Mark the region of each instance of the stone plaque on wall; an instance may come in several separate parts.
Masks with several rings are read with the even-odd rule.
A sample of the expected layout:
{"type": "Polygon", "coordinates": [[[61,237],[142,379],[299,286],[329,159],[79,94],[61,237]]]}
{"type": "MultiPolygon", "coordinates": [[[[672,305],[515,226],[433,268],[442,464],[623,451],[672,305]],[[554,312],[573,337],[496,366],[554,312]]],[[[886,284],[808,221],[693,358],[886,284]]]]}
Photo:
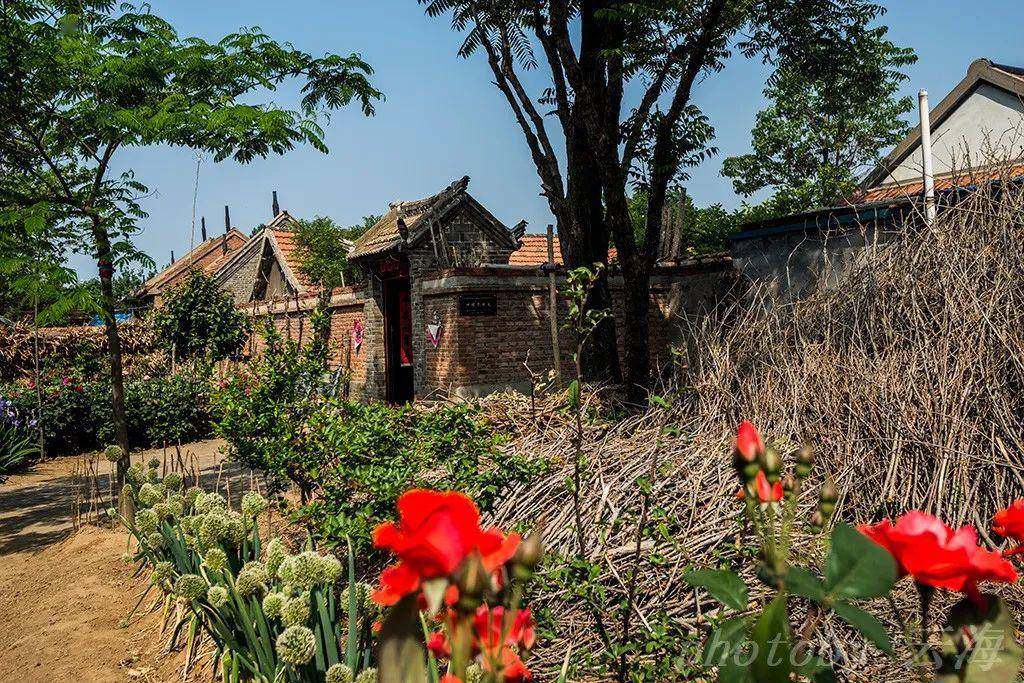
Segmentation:
{"type": "Polygon", "coordinates": [[[472,317],[481,316],[493,316],[497,314],[497,295],[494,293],[461,293],[458,300],[459,310],[459,315],[472,317]]]}

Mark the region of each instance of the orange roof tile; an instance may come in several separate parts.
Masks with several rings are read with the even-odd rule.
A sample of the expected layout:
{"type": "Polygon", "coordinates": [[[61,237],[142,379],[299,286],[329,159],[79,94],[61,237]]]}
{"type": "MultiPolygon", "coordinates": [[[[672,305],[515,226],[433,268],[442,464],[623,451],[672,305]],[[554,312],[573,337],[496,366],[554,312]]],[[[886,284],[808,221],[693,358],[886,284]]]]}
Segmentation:
{"type": "MultiPolygon", "coordinates": [[[[957,188],[961,188],[1001,179],[1011,179],[1024,176],[1024,163],[1020,163],[1010,166],[984,170],[977,170],[958,175],[949,175],[935,178],[934,187],[937,192],[957,188]]],[[[923,193],[923,181],[909,183],[885,185],[871,188],[853,197],[852,202],[857,203],[864,203],[902,199],[919,195],[923,193]]]]}
{"type": "Polygon", "coordinates": [[[232,229],[230,232],[210,238],[199,245],[145,282],[137,292],[141,295],[157,293],[177,283],[188,271],[192,269],[196,261],[200,261],[214,251],[223,249],[223,241],[227,239],[227,251],[218,258],[198,266],[204,273],[213,273],[238,249],[249,239],[239,231],[232,229]]]}
{"type": "MultiPolygon", "coordinates": [[[[547,252],[547,239],[545,235],[524,235],[521,239],[521,247],[510,255],[509,265],[520,266],[534,266],[548,263],[547,252]]],[[[553,244],[554,260],[557,265],[564,265],[561,254],[559,241],[555,239],[553,244]]],[[[608,260],[616,259],[617,253],[616,247],[610,247],[608,253],[608,260]]]]}

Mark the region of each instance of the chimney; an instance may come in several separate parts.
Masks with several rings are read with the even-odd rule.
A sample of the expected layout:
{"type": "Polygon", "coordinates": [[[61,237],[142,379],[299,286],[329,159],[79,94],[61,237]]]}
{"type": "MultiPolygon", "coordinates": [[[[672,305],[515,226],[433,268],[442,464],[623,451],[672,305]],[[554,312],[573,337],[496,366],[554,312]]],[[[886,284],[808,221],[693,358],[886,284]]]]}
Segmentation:
{"type": "Polygon", "coordinates": [[[171,250],[171,264],[172,266],[175,262],[175,255],[173,250],[171,250]]]}
{"type": "Polygon", "coordinates": [[[207,233],[206,229],[205,216],[201,216],[201,233],[202,241],[205,242],[207,241],[207,233]]]}
{"type": "Polygon", "coordinates": [[[273,218],[280,214],[280,209],[276,190],[272,192],[272,210],[273,218]]]}
{"type": "Polygon", "coordinates": [[[935,219],[936,213],[931,136],[929,103],[927,90],[921,89],[919,93],[920,141],[922,157],[923,183],[925,207],[925,216],[927,225],[931,226],[935,219]]]}
{"type": "Polygon", "coordinates": [[[225,232],[222,241],[222,252],[227,255],[228,252],[228,235],[231,229],[229,209],[228,205],[225,205],[224,209],[225,219],[225,232]]]}

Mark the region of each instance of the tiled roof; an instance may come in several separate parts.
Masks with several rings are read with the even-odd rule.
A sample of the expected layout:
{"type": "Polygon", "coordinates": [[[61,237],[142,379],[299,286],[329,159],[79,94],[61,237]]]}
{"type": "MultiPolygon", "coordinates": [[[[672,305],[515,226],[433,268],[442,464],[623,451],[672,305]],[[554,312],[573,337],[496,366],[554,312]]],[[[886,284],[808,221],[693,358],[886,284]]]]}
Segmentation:
{"type": "MultiPolygon", "coordinates": [[[[511,254],[508,265],[519,266],[534,266],[548,263],[547,250],[547,240],[546,235],[524,235],[521,239],[521,247],[511,254]]],[[[563,265],[559,242],[555,238],[553,246],[554,260],[556,264],[563,265]]],[[[617,255],[616,247],[610,247],[608,253],[608,261],[614,259],[617,255]]]]}
{"type": "Polygon", "coordinates": [[[238,249],[249,239],[237,230],[232,229],[229,233],[211,238],[200,244],[166,268],[145,282],[136,293],[137,297],[157,293],[174,284],[198,262],[200,262],[215,250],[223,250],[223,243],[226,236],[228,246],[226,252],[219,257],[206,263],[199,263],[198,268],[207,273],[214,273],[238,249]]]}
{"type": "Polygon", "coordinates": [[[444,204],[449,199],[465,191],[469,181],[468,175],[453,183],[440,192],[427,198],[409,202],[393,202],[384,216],[365,233],[357,239],[350,254],[350,258],[359,258],[387,251],[402,244],[403,239],[398,227],[399,220],[403,221],[408,233],[415,229],[421,217],[444,204]]]}
{"type": "Polygon", "coordinates": [[[284,229],[268,229],[268,234],[272,236],[277,245],[283,259],[300,286],[300,291],[304,293],[308,292],[314,288],[313,284],[300,268],[301,260],[297,250],[295,235],[292,231],[284,229]]]}
{"type": "MultiPolygon", "coordinates": [[[[1024,163],[1017,163],[1010,166],[1004,166],[936,177],[934,181],[935,192],[939,192],[956,188],[963,188],[995,180],[1016,178],[1024,176],[1024,163]]],[[[871,188],[856,195],[851,199],[853,203],[864,203],[902,199],[923,194],[923,181],[909,183],[885,185],[871,188]]]]}
{"type": "Polygon", "coordinates": [[[497,239],[510,248],[515,244],[514,234],[466,191],[470,179],[466,175],[440,192],[424,199],[408,202],[393,202],[384,216],[355,242],[348,256],[350,261],[389,251],[407,244],[411,246],[421,239],[425,239],[433,220],[444,215],[457,206],[465,208],[476,216],[481,227],[485,227],[497,239]],[[404,239],[399,228],[399,221],[404,223],[406,234],[404,239]]]}

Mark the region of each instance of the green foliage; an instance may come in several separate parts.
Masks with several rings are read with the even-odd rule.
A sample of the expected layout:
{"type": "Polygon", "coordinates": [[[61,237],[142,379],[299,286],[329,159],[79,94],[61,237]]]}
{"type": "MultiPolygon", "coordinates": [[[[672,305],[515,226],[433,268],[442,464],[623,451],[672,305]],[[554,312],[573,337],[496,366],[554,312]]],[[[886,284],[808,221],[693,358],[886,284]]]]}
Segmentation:
{"type": "Polygon", "coordinates": [[[725,159],[722,174],[733,179],[736,191],[746,197],[768,187],[774,194],[762,207],[756,207],[749,219],[768,218],[834,204],[855,189],[858,174],[906,135],[910,125],[902,118],[914,106],[909,97],[898,97],[898,89],[907,76],[901,70],[917,60],[911,49],[897,47],[886,38],[887,27],[869,27],[865,19],[845,28],[845,41],[839,48],[826,42],[809,48],[802,61],[785,63],[773,76],[764,92],[772,105],[758,114],[752,134],[753,153],[725,159]]]}
{"type": "Polygon", "coordinates": [[[185,281],[177,285],[168,292],[161,307],[154,311],[152,320],[154,328],[169,349],[173,344],[178,358],[185,360],[202,357],[215,362],[238,354],[251,332],[249,317],[235,306],[233,298],[219,287],[210,276],[194,269],[185,281]]]}
{"type": "MultiPolygon", "coordinates": [[[[285,339],[268,318],[261,326],[260,333],[264,341],[263,352],[246,367],[221,381],[213,395],[218,417],[214,432],[228,441],[232,456],[247,466],[267,473],[274,489],[282,489],[292,480],[305,492],[311,491],[314,484],[304,472],[303,457],[298,445],[309,416],[318,404],[326,370],[326,348],[317,342],[300,347],[293,339],[285,339]]],[[[326,316],[319,312],[314,314],[314,326],[326,323],[326,316]]]]}
{"type": "Polygon", "coordinates": [[[749,599],[747,585],[734,573],[727,570],[702,569],[687,571],[683,577],[686,582],[692,586],[705,588],[709,594],[724,605],[738,611],[743,611],[747,609],[749,599]]]}
{"type": "Polygon", "coordinates": [[[300,262],[300,270],[313,282],[327,292],[339,287],[359,282],[365,278],[361,269],[348,263],[346,256],[348,249],[348,243],[357,239],[379,220],[380,216],[371,215],[364,218],[362,224],[341,228],[331,218],[318,216],[311,220],[300,220],[295,234],[300,262]]]}
{"type": "MultiPolygon", "coordinates": [[[[212,433],[208,377],[200,370],[171,376],[130,378],[125,383],[125,400],[127,411],[129,435],[133,443],[143,447],[165,443],[186,442],[208,437],[212,433]]],[[[68,454],[94,450],[112,442],[114,437],[111,418],[110,384],[104,380],[83,381],[68,377],[50,380],[42,385],[42,415],[37,415],[35,390],[24,385],[0,389],[0,393],[7,393],[20,413],[34,415],[44,427],[48,453],[68,454]]]]}
{"type": "Polygon", "coordinates": [[[13,319],[29,317],[35,325],[50,325],[65,324],[72,312],[94,313],[97,309],[94,293],[90,287],[79,282],[75,271],[67,265],[67,253],[61,246],[59,232],[52,224],[45,205],[38,205],[26,211],[0,210],[0,309],[0,313],[6,313],[13,319]]]}
{"type": "Polygon", "coordinates": [[[369,540],[371,528],[392,515],[397,497],[408,488],[436,484],[468,493],[486,512],[513,482],[525,480],[538,471],[538,464],[521,456],[500,453],[501,439],[482,418],[479,409],[469,405],[439,405],[426,410],[344,400],[331,395],[323,347],[311,344],[300,348],[268,325],[262,330],[266,349],[248,368],[226,379],[213,394],[218,419],[215,432],[227,440],[232,457],[267,474],[276,489],[295,483],[303,494],[303,502],[315,497],[298,515],[318,537],[339,544],[347,537],[362,545],[369,540]]]}
{"type": "Polygon", "coordinates": [[[0,483],[3,483],[7,476],[38,453],[38,447],[35,441],[34,420],[30,417],[31,413],[19,410],[13,401],[0,390],[0,483]]]}
{"type": "Polygon", "coordinates": [[[320,535],[335,542],[347,536],[361,542],[368,541],[373,528],[391,515],[398,497],[407,489],[439,485],[468,494],[487,512],[512,483],[527,479],[539,470],[536,464],[520,455],[499,453],[499,439],[480,417],[478,409],[467,405],[439,405],[428,410],[344,401],[328,401],[310,416],[309,429],[301,445],[310,475],[318,478],[317,500],[302,511],[302,518],[320,531],[320,535]]]}
{"type": "MultiPolygon", "coordinates": [[[[725,251],[729,249],[729,235],[736,231],[741,223],[748,219],[743,210],[727,211],[720,203],[705,207],[697,207],[692,198],[687,193],[684,197],[684,213],[682,222],[683,242],[681,252],[684,258],[725,251]]],[[[637,190],[629,198],[629,211],[638,243],[642,243],[645,230],[647,203],[647,193],[643,190],[637,190]]],[[[669,223],[662,229],[666,230],[678,220],[680,191],[670,191],[665,204],[670,207],[669,223]]]]}
{"type": "Polygon", "coordinates": [[[1024,653],[1015,636],[1016,630],[1012,613],[1001,596],[993,594],[981,594],[982,609],[969,598],[963,599],[950,610],[944,631],[940,653],[942,662],[934,681],[938,683],[986,683],[992,681],[1016,681],[1024,658],[1024,653]]]}

